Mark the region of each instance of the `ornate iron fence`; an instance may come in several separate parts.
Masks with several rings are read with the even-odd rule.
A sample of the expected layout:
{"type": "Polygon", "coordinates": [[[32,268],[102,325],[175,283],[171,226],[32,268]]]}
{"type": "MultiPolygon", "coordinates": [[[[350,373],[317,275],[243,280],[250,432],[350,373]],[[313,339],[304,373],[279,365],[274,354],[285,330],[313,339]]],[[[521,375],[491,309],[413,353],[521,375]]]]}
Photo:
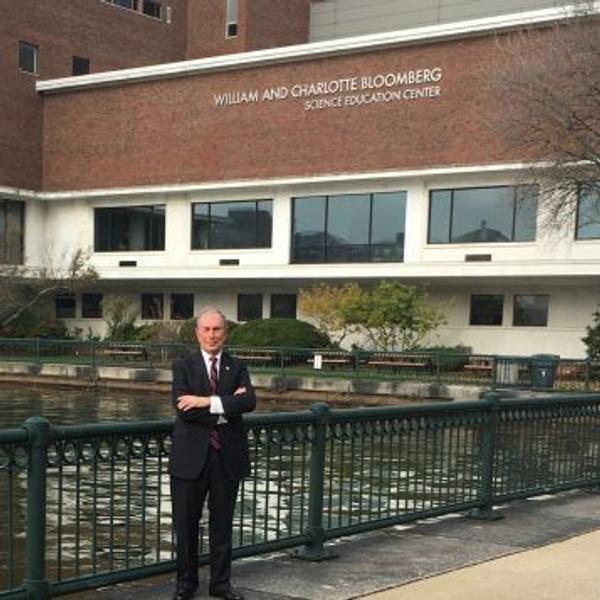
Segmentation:
{"type": "MultiPolygon", "coordinates": [[[[600,395],[564,396],[543,399],[503,400],[493,391],[482,401],[364,409],[330,410],[327,404],[315,404],[310,411],[250,415],[245,419],[249,432],[254,474],[241,485],[234,529],[235,556],[244,556],[299,546],[299,556],[322,559],[327,553],[325,540],[425,517],[469,510],[476,517],[491,518],[495,502],[552,491],[600,484],[600,395]]],[[[19,428],[0,431],[0,598],[42,598],[94,586],[170,571],[174,568],[167,459],[172,421],[117,423],[57,427],[36,416],[19,428]]],[[[206,527],[201,527],[200,553],[206,563],[206,527]]]]}

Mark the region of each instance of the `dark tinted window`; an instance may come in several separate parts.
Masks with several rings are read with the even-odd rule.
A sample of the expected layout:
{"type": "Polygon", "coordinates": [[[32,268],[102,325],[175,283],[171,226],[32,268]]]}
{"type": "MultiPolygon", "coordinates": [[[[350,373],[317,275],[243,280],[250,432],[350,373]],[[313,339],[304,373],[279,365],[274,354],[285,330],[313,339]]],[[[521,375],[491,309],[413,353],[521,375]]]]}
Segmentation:
{"type": "Polygon", "coordinates": [[[171,320],[179,320],[192,318],[194,314],[194,294],[190,293],[171,293],[170,316],[171,320]]]}
{"type": "Polygon", "coordinates": [[[141,296],[141,318],[147,320],[162,320],[164,312],[163,307],[163,295],[160,293],[143,293],[141,296]]]}
{"type": "Polygon", "coordinates": [[[249,201],[210,203],[200,203],[192,205],[192,249],[224,249],[247,248],[266,248],[271,246],[272,228],[272,200],[259,200],[249,201]]]}
{"type": "Polygon", "coordinates": [[[545,295],[515,295],[514,299],[513,322],[513,326],[546,326],[548,317],[549,296],[545,295]]]}
{"type": "Polygon", "coordinates": [[[403,255],[405,224],[405,192],[362,194],[294,198],[293,211],[292,260],[297,263],[340,262],[399,262],[403,260],[403,255]]]}
{"type": "Polygon", "coordinates": [[[142,12],[147,15],[155,18],[160,19],[161,17],[161,4],[158,2],[150,0],[143,0],[142,8],[142,12]]]}
{"type": "Polygon", "coordinates": [[[147,206],[100,208],[95,209],[95,252],[114,251],[139,251],[164,250],[165,238],[165,205],[147,206]]]}
{"type": "Polygon", "coordinates": [[[90,62],[88,58],[81,57],[77,56],[73,56],[72,63],[72,75],[76,76],[88,74],[90,73],[90,62]]]}
{"type": "Polygon", "coordinates": [[[470,325],[501,325],[503,318],[503,295],[472,295],[470,305],[470,325]]]}
{"type": "Polygon", "coordinates": [[[262,310],[262,294],[239,294],[237,301],[237,321],[248,321],[257,319],[261,319],[263,315],[262,310]]]}
{"type": "Polygon", "coordinates": [[[295,319],[297,314],[297,296],[294,294],[273,294],[271,297],[271,318],[290,318],[295,319]]]}
{"type": "Polygon", "coordinates": [[[81,300],[82,304],[81,308],[82,312],[82,318],[102,318],[102,303],[103,297],[102,293],[82,293],[81,300]]]}
{"type": "Polygon", "coordinates": [[[60,294],[55,297],[55,310],[56,318],[76,318],[76,299],[75,295],[71,294],[60,294]]]}
{"type": "Polygon", "coordinates": [[[536,235],[537,191],[536,186],[502,186],[502,187],[447,190],[432,190],[430,196],[429,243],[487,243],[525,241],[534,240],[536,235]]]}

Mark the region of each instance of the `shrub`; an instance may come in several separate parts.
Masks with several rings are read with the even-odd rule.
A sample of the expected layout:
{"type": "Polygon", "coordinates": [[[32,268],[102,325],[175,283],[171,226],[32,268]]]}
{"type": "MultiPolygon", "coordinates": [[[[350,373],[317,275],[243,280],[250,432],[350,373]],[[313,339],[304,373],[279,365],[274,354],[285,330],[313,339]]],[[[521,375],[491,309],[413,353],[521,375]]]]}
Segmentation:
{"type": "Polygon", "coordinates": [[[234,347],[285,347],[308,348],[322,348],[331,345],[328,336],[318,330],[312,325],[306,322],[293,319],[263,319],[251,321],[238,326],[230,332],[228,344],[234,347]]]}
{"type": "Polygon", "coordinates": [[[587,336],[582,339],[587,349],[587,357],[592,361],[600,361],[600,308],[593,313],[593,320],[591,324],[586,327],[587,336]]]}
{"type": "Polygon", "coordinates": [[[0,335],[4,337],[23,338],[69,339],[70,337],[66,326],[62,321],[50,318],[46,315],[42,315],[37,312],[28,309],[23,312],[7,326],[1,329],[0,335]]]}
{"type": "Polygon", "coordinates": [[[440,357],[432,357],[430,361],[434,367],[439,359],[440,369],[446,371],[461,370],[468,361],[469,356],[472,352],[471,348],[466,346],[458,345],[456,346],[435,346],[424,348],[421,350],[438,356],[440,357]]]}

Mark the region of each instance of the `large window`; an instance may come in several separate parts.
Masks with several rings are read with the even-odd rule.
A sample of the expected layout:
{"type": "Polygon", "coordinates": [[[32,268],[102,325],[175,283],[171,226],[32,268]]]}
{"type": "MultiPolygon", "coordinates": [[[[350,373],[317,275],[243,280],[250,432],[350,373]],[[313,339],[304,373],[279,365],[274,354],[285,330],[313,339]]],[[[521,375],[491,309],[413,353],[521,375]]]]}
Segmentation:
{"type": "Polygon", "coordinates": [[[147,320],[162,320],[164,314],[163,293],[141,293],[141,318],[147,320]]]}
{"type": "Polygon", "coordinates": [[[139,251],[164,250],[165,240],[165,208],[163,204],[153,206],[146,206],[103,208],[95,208],[95,240],[94,247],[96,252],[117,251],[139,251]]]}
{"type": "Polygon", "coordinates": [[[182,320],[192,318],[194,314],[194,293],[171,293],[170,314],[170,320],[182,320]]]}
{"type": "Polygon", "coordinates": [[[81,300],[81,318],[102,318],[103,314],[102,308],[103,294],[94,292],[89,292],[85,293],[82,293],[81,300]]]}
{"type": "Polygon", "coordinates": [[[192,205],[192,249],[228,249],[251,248],[266,248],[271,246],[272,230],[272,200],[255,200],[249,201],[210,203],[198,203],[192,205]]]}
{"type": "Polygon", "coordinates": [[[261,319],[263,315],[262,309],[263,299],[262,294],[239,294],[237,301],[237,321],[249,321],[259,319],[261,319]]]}
{"type": "Polygon", "coordinates": [[[271,294],[271,318],[288,318],[295,319],[297,315],[297,298],[296,294],[271,294]]]}
{"type": "Polygon", "coordinates": [[[469,321],[470,325],[502,325],[503,317],[503,295],[472,295],[470,303],[470,317],[469,321]]]}
{"type": "Polygon", "coordinates": [[[577,220],[576,239],[600,239],[600,183],[592,187],[584,187],[580,190],[578,206],[577,220]]]}
{"type": "Polygon", "coordinates": [[[19,45],[19,69],[23,72],[33,74],[38,74],[38,46],[20,40],[19,45]]]}
{"type": "Polygon", "coordinates": [[[293,206],[292,261],[298,263],[345,262],[401,262],[403,257],[405,226],[405,212],[406,196],[405,192],[304,197],[294,199],[293,206]]]}
{"type": "Polygon", "coordinates": [[[547,325],[548,315],[549,295],[514,295],[513,326],[541,326],[543,327],[547,325]]]}
{"type": "Polygon", "coordinates": [[[433,190],[430,194],[429,243],[434,244],[457,243],[455,244],[533,241],[536,235],[537,186],[503,186],[503,187],[433,190]]]}
{"type": "Polygon", "coordinates": [[[3,200],[0,199],[0,264],[22,264],[24,252],[24,223],[25,205],[23,201],[3,200]]]}

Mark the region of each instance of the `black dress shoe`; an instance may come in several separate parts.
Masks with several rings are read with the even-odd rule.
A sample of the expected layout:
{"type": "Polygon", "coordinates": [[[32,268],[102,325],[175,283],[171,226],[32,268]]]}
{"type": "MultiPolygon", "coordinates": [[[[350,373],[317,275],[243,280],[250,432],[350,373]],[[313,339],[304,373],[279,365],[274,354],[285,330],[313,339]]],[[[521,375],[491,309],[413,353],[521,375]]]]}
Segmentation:
{"type": "Polygon", "coordinates": [[[174,595],[172,600],[191,600],[195,594],[195,590],[187,588],[177,588],[174,595]]]}
{"type": "Polygon", "coordinates": [[[233,587],[228,588],[220,589],[209,589],[209,596],[214,597],[222,598],[225,600],[244,600],[244,595],[233,587]]]}

